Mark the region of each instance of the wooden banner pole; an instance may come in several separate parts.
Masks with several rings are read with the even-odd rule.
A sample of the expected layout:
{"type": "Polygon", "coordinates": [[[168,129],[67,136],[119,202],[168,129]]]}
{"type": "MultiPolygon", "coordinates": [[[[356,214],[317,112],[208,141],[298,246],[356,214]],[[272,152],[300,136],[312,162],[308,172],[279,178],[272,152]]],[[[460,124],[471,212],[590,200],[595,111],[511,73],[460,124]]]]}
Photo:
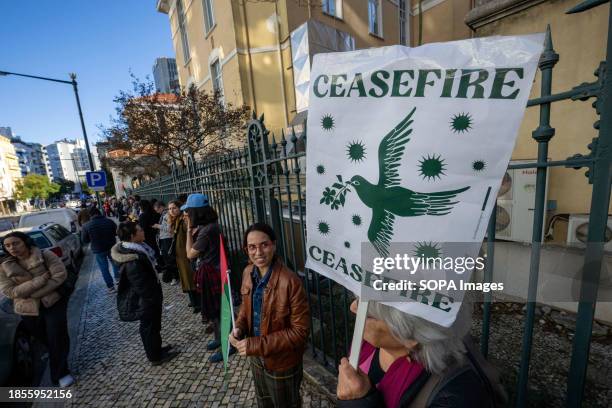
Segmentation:
{"type": "Polygon", "coordinates": [[[364,331],[367,314],[368,309],[369,301],[364,301],[359,298],[352,342],[349,360],[350,365],[357,370],[358,365],[364,331]]]}

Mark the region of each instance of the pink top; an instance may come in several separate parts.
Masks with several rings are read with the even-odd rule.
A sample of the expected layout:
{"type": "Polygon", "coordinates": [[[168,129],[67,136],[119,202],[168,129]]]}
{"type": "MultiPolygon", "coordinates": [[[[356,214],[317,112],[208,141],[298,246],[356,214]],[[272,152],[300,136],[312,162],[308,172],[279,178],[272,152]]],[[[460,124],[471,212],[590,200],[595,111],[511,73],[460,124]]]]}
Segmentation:
{"type": "MultiPolygon", "coordinates": [[[[398,358],[390,366],[382,379],[376,386],[378,390],[382,393],[387,408],[393,408],[398,407],[402,396],[408,388],[419,376],[423,370],[423,366],[415,361],[409,361],[405,358],[398,358]]],[[[363,340],[359,361],[359,367],[364,373],[368,373],[375,353],[376,349],[373,345],[363,340]]]]}

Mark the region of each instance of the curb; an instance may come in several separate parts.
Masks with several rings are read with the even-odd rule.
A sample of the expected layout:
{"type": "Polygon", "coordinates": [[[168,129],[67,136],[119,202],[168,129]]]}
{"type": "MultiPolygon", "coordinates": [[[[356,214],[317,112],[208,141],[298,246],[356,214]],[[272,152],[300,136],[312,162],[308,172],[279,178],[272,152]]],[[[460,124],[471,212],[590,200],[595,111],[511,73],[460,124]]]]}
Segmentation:
{"type": "Polygon", "coordinates": [[[309,383],[323,396],[333,405],[337,405],[336,391],[337,383],[337,377],[326,369],[317,361],[307,353],[303,357],[303,365],[304,379],[309,383]]]}

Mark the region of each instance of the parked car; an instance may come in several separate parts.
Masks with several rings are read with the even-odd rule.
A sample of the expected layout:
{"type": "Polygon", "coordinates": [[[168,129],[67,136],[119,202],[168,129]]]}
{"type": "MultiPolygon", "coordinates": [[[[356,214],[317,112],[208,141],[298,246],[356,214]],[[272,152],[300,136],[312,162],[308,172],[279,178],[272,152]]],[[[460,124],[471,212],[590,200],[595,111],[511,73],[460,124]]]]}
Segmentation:
{"type": "MultiPolygon", "coordinates": [[[[78,261],[83,254],[83,251],[80,238],[78,234],[72,233],[58,223],[47,223],[38,226],[19,228],[13,231],[21,231],[29,235],[34,241],[36,246],[42,250],[48,250],[54,253],[61,258],[67,269],[72,268],[78,272],[78,261]]],[[[2,231],[0,234],[0,241],[6,235],[12,231],[2,231]]],[[[4,249],[0,243],[0,256],[5,254],[4,249]]]]}
{"type": "Polygon", "coordinates": [[[41,225],[41,224],[53,222],[61,225],[69,231],[73,233],[80,233],[80,227],[78,223],[78,218],[77,214],[74,210],[67,208],[61,208],[59,209],[55,209],[23,214],[20,218],[18,226],[19,228],[24,227],[32,227],[41,225]]]}
{"type": "Polygon", "coordinates": [[[5,218],[1,218],[3,219],[0,219],[0,231],[4,231],[13,229],[14,227],[14,226],[13,222],[9,219],[5,218]]]}
{"type": "Polygon", "coordinates": [[[21,317],[13,312],[13,306],[10,300],[0,295],[0,336],[0,385],[27,386],[37,386],[44,367],[44,362],[42,358],[44,351],[44,347],[35,340],[22,324],[21,317]]]}
{"type": "Polygon", "coordinates": [[[77,200],[72,200],[66,203],[66,207],[76,210],[78,208],[80,208],[81,202],[77,200]]]}

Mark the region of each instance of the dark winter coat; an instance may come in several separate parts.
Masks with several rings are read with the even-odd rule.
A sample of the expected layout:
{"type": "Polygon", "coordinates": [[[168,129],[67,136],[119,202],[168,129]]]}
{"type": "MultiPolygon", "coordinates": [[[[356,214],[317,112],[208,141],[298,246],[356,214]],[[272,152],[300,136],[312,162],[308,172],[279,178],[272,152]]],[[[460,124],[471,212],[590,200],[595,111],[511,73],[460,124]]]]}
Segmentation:
{"type": "Polygon", "coordinates": [[[153,225],[158,224],[160,220],[160,214],[152,210],[148,211],[140,214],[138,222],[140,226],[144,231],[145,235],[145,241],[158,255],[158,248],[156,238],[157,230],[153,228],[153,225]]]}
{"type": "Polygon", "coordinates": [[[117,226],[114,221],[102,215],[97,215],[92,218],[82,227],[81,236],[83,243],[91,243],[91,249],[93,253],[102,253],[110,250],[116,242],[116,236],[117,226]]]}
{"type": "Polygon", "coordinates": [[[146,255],[130,249],[123,248],[120,242],[111,248],[111,258],[120,265],[120,277],[117,296],[117,305],[120,319],[126,321],[132,321],[146,318],[160,308],[163,298],[162,289],[155,269],[146,255]]]}
{"type": "MultiPolygon", "coordinates": [[[[440,375],[433,375],[424,370],[404,392],[397,408],[494,408],[507,406],[507,395],[501,381],[499,371],[489,362],[482,355],[469,336],[464,339],[466,361],[460,365],[450,367],[440,375]]],[[[385,407],[382,393],[374,386],[367,395],[362,398],[353,400],[339,400],[337,406],[341,408],[372,408],[385,407]]]]}

